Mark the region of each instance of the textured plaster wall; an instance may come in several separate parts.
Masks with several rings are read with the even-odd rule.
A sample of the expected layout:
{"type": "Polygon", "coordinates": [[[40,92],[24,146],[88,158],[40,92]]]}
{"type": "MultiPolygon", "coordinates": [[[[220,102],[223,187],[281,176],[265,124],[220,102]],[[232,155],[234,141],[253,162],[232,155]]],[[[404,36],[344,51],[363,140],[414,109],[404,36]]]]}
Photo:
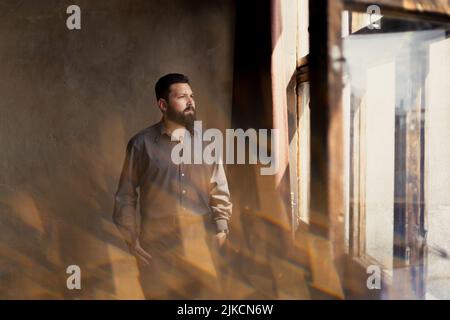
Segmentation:
{"type": "Polygon", "coordinates": [[[155,103],[153,87],[158,77],[169,72],[181,72],[190,76],[196,97],[199,116],[206,126],[223,129],[230,126],[234,30],[234,1],[133,0],[23,1],[2,1],[0,5],[0,298],[142,298],[136,278],[136,267],[111,220],[114,194],[123,161],[126,142],[132,135],[161,118],[155,103]],[[82,291],[69,291],[66,287],[66,267],[71,264],[80,265],[82,272],[82,291]],[[81,30],[69,31],[66,27],[66,7],[74,3],[81,7],[81,30]]]}

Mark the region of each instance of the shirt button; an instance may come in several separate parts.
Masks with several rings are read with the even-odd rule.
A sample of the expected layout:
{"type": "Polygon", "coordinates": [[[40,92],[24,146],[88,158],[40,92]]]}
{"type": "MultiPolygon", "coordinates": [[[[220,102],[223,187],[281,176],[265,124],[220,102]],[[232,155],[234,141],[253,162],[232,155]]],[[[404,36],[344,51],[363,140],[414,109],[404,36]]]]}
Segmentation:
{"type": "Polygon", "coordinates": [[[182,194],[186,194],[186,190],[182,190],[182,194]]]}
{"type": "Polygon", "coordinates": [[[181,173],[181,176],[184,177],[186,175],[183,173],[181,173]]]}

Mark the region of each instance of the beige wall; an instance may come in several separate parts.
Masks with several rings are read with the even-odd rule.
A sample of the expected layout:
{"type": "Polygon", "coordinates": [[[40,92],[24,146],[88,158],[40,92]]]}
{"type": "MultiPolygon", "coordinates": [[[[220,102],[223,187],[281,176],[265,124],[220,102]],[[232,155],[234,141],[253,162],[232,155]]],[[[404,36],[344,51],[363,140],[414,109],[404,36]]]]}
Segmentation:
{"type": "Polygon", "coordinates": [[[161,116],[155,105],[153,86],[159,76],[169,72],[182,72],[190,76],[197,101],[199,117],[208,125],[223,129],[230,124],[234,29],[234,1],[185,1],[181,0],[159,1],[138,0],[128,1],[114,0],[76,1],[82,11],[82,30],[69,32],[66,27],[66,9],[73,1],[37,1],[0,1],[0,111],[0,298],[55,298],[70,297],[93,298],[141,298],[136,279],[136,268],[111,220],[113,198],[124,156],[125,144],[134,133],[158,120],[161,116]],[[82,291],[71,292],[66,289],[66,266],[76,264],[82,268],[82,291]]]}

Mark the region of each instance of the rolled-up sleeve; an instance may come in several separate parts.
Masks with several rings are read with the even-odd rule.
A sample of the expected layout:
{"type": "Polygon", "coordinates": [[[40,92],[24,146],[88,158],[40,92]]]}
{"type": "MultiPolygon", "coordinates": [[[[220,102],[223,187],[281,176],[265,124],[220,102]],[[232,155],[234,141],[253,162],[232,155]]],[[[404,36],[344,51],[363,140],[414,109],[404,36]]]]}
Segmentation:
{"type": "Polygon", "coordinates": [[[125,159],[121,174],[117,191],[115,195],[115,199],[113,217],[113,222],[117,225],[127,241],[133,241],[137,236],[137,228],[136,209],[138,197],[137,189],[139,186],[139,152],[133,139],[127,143],[125,159]]]}
{"type": "Polygon", "coordinates": [[[226,177],[224,169],[222,164],[218,163],[214,165],[214,167],[210,183],[211,183],[210,192],[210,206],[212,210],[213,219],[217,227],[217,231],[228,230],[228,224],[231,217],[232,211],[232,204],[230,200],[230,194],[226,177]]]}

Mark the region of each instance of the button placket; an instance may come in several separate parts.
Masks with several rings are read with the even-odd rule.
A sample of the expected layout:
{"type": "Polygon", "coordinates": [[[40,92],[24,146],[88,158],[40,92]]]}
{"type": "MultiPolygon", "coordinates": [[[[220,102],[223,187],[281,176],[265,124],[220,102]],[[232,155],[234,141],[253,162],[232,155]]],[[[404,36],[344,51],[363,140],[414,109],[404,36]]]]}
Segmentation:
{"type": "Polygon", "coordinates": [[[183,171],[183,164],[181,164],[179,165],[180,175],[180,180],[179,178],[180,184],[180,188],[181,192],[180,199],[180,207],[182,212],[185,212],[185,207],[184,202],[185,204],[184,198],[186,191],[184,188],[185,182],[184,184],[184,179],[183,179],[185,175],[183,171]]]}

